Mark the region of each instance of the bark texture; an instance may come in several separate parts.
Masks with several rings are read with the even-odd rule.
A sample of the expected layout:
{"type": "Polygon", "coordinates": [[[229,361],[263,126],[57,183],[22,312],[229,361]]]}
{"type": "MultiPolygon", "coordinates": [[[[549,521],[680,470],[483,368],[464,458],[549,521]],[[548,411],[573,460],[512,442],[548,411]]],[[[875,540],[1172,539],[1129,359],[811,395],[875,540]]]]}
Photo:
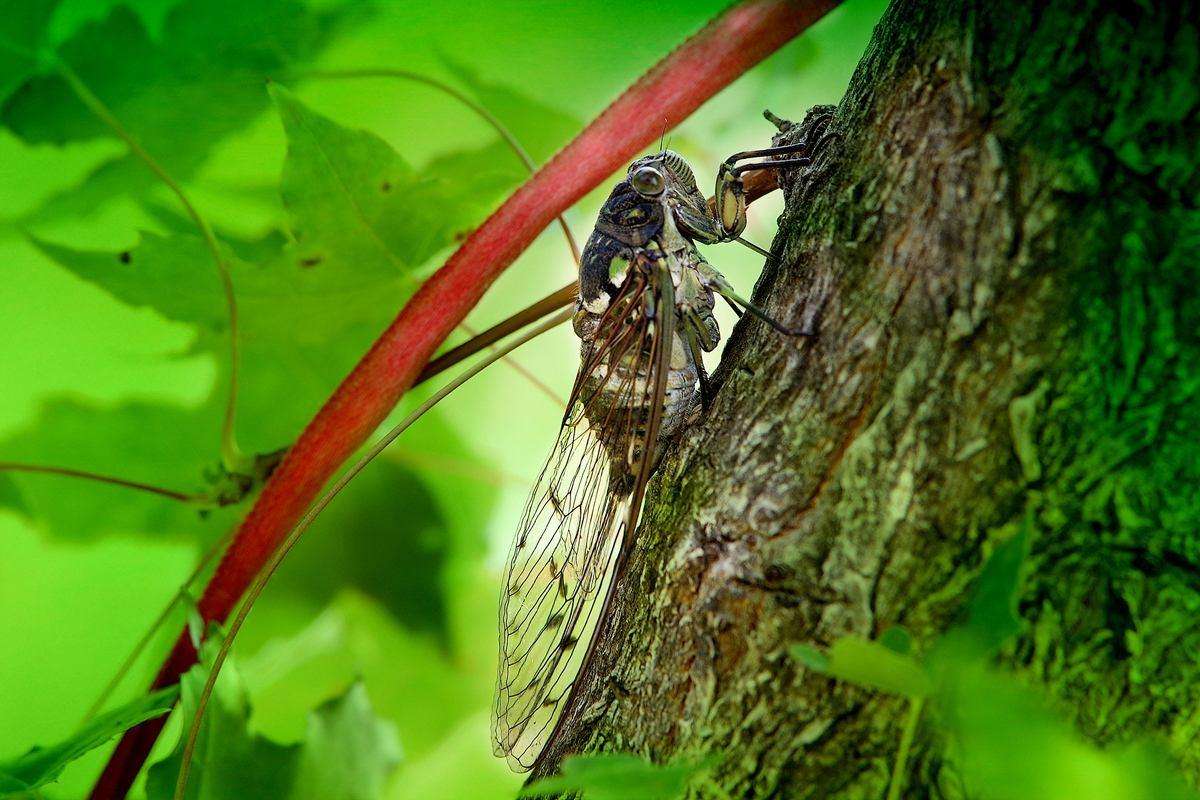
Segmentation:
{"type": "MultiPolygon", "coordinates": [[[[883,798],[903,723],[905,702],[808,672],[787,654],[791,642],[825,645],[848,633],[872,637],[899,623],[927,644],[954,622],[988,553],[1028,518],[1034,521],[1030,573],[1020,600],[1025,632],[1001,657],[1025,679],[1044,685],[1085,736],[1104,744],[1152,737],[1163,743],[1194,782],[1200,774],[1200,402],[1200,216],[1197,211],[1200,100],[1195,3],[896,1],[881,22],[841,105],[815,111],[792,136],[818,143],[813,166],[792,174],[770,265],[755,298],[788,324],[816,321],[816,340],[788,340],[748,317],[734,331],[719,372],[720,392],[705,419],[665,460],[652,485],[635,550],[578,697],[541,768],[553,771],[565,752],[627,750],[661,760],[705,754],[717,757],[716,782],[732,797],[883,798]]],[[[907,797],[962,797],[953,760],[923,726],[909,766],[907,797]]]]}

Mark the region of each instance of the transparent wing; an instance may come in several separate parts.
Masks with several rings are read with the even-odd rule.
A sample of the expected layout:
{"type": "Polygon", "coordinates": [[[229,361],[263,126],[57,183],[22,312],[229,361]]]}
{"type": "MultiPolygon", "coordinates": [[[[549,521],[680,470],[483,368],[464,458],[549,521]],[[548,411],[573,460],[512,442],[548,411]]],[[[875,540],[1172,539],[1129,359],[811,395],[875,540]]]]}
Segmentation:
{"type": "Polygon", "coordinates": [[[587,348],[558,440],[527,502],[509,555],[500,602],[500,647],[497,686],[493,711],[494,748],[516,771],[530,770],[554,729],[590,649],[591,634],[600,618],[629,527],[636,524],[636,512],[649,470],[643,463],[651,454],[645,444],[656,432],[654,405],[662,407],[662,383],[657,374],[665,367],[657,325],[649,319],[644,295],[655,290],[644,280],[631,282],[598,321],[592,346],[587,348]]]}

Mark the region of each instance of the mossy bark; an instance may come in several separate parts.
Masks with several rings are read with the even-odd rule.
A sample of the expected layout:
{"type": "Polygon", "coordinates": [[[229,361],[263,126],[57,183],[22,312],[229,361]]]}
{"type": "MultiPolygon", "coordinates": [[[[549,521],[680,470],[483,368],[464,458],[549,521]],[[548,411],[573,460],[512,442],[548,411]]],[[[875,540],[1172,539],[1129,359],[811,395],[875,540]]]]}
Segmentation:
{"type": "MultiPolygon", "coordinates": [[[[1194,3],[900,1],[887,11],[841,105],[814,113],[792,134],[814,144],[814,164],[791,175],[770,265],[755,298],[790,325],[813,319],[820,333],[814,340],[787,339],[747,316],[733,333],[720,368],[716,404],[664,461],[652,485],[637,543],[579,696],[542,766],[552,771],[565,753],[592,750],[630,751],[661,760],[705,754],[716,757],[715,781],[732,797],[883,798],[905,715],[904,701],[826,679],[789,658],[789,643],[827,644],[846,634],[873,636],[901,624],[926,644],[954,622],[986,556],[1028,517],[1033,521],[1030,575],[1019,600],[1026,631],[1002,658],[1028,681],[1042,684],[1084,735],[1102,744],[1156,737],[1195,783],[1200,773],[1200,579],[1200,195],[1200,63],[1194,3]]],[[[925,726],[918,732],[905,797],[963,797],[954,763],[925,726]]]]}

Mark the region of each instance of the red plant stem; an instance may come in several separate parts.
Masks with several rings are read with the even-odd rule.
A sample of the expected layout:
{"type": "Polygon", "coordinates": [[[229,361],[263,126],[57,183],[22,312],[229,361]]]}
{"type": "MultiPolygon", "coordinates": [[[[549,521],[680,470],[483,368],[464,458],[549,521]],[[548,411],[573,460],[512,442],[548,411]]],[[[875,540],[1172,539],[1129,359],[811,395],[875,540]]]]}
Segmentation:
{"type": "MultiPolygon", "coordinates": [[[[724,87],[820,19],[839,0],[747,0],[720,15],[647,72],[485,221],[409,301],[312,420],[269,479],[209,583],[198,605],[205,621],[224,621],[257,573],[329,479],[384,420],[436,350],[498,276],[561,213],[658,138],[664,128],[673,128],[724,87]]],[[[92,791],[91,800],[118,800],[126,795],[166,720],[162,716],[126,732],[92,791]]],[[[187,633],[181,635],[153,683],[154,687],[170,686],[197,660],[187,633]]]]}

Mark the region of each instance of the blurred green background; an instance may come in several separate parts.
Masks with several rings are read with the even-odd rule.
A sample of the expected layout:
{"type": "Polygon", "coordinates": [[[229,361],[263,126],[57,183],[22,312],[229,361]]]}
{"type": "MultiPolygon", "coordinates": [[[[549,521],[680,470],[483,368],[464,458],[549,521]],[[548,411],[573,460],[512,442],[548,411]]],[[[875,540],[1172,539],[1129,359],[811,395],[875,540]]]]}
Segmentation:
{"type": "MultiPolygon", "coordinates": [[[[284,0],[17,0],[0,23],[0,365],[0,458],[94,470],[192,492],[219,463],[219,430],[228,366],[216,273],[174,198],[54,76],[46,54],[56,50],[183,185],[231,253],[244,316],[244,373],[236,436],[247,453],[286,446],[424,275],[524,177],[523,169],[487,126],[460,104],[427,86],[391,79],[329,79],[313,73],[338,69],[397,68],[434,76],[478,99],[509,126],[538,162],[545,160],[642,72],[722,8],[724,1],[351,3],[284,0]],[[338,224],[337,201],[303,171],[319,155],[297,138],[314,131],[370,151],[380,174],[399,175],[393,255],[383,258],[338,224]],[[316,245],[330,262],[308,271],[297,264],[316,245]],[[266,77],[291,91],[272,104],[266,77]],[[294,126],[285,132],[279,109],[292,109],[294,126]]],[[[251,728],[281,742],[300,739],[308,712],[361,677],[375,712],[395,725],[404,757],[383,794],[390,798],[508,797],[521,781],[489,753],[488,713],[492,690],[498,572],[520,505],[554,438],[562,408],[509,366],[495,365],[414,427],[340,497],[291,557],[256,608],[234,651],[254,704],[251,728]]],[[[58,477],[0,473],[0,758],[70,733],[128,651],[208,548],[230,529],[247,505],[205,515],[162,499],[58,477]]],[[[789,119],[840,98],[885,4],[881,0],[851,0],[667,134],[708,186],[717,162],[732,151],[764,145],[773,129],[759,116],[764,106],[789,119]]],[[[552,226],[498,283],[468,321],[481,328],[572,279],[574,269],[560,232],[552,226]]],[[[516,359],[562,397],[577,367],[575,340],[562,328],[518,352],[516,359]]],[[[710,260],[748,292],[761,262],[749,250],[720,248],[710,260]]],[[[139,693],[186,615],[181,610],[120,690],[122,700],[139,693]]],[[[80,797],[102,762],[107,747],[71,767],[45,797],[80,797]]],[[[755,205],[748,238],[769,245],[780,200],[755,205]]],[[[583,241],[605,185],[566,216],[583,241]]],[[[414,391],[397,415],[425,396],[414,391]]]]}

